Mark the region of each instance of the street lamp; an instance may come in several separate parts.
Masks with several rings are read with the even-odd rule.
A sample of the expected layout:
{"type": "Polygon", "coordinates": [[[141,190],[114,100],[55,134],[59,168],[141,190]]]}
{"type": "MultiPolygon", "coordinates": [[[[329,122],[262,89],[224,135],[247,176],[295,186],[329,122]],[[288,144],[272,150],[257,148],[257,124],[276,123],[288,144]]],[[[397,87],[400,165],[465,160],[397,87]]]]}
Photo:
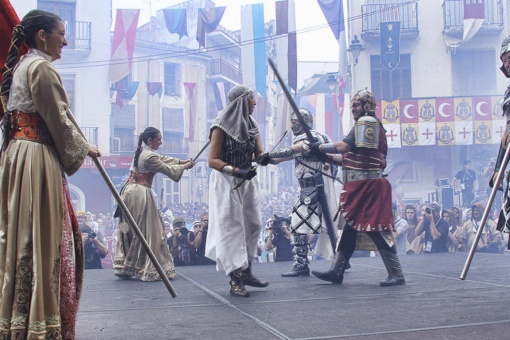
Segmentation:
{"type": "Polygon", "coordinates": [[[353,66],[357,65],[359,56],[361,52],[365,50],[360,41],[357,35],[354,35],[354,39],[352,40],[350,45],[347,51],[351,53],[354,60],[354,62],[353,66]]]}
{"type": "Polygon", "coordinates": [[[329,89],[332,91],[335,90],[337,83],[337,79],[335,75],[335,73],[328,73],[328,77],[326,81],[327,84],[329,89]]]}

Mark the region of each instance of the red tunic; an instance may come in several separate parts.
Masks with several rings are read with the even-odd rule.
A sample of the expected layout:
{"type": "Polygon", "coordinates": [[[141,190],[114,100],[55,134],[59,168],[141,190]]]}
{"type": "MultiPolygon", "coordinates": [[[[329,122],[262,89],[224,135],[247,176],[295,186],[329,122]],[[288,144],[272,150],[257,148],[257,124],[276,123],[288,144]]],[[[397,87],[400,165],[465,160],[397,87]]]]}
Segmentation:
{"type": "MultiPolygon", "coordinates": [[[[340,210],[349,225],[357,231],[366,232],[394,231],[394,219],[392,211],[391,184],[384,178],[375,178],[369,179],[346,182],[340,195],[340,210]]],[[[386,165],[387,143],[385,131],[380,123],[380,128],[378,149],[355,148],[350,152],[344,155],[343,164],[344,170],[349,169],[363,171],[384,169],[386,165]]]]}

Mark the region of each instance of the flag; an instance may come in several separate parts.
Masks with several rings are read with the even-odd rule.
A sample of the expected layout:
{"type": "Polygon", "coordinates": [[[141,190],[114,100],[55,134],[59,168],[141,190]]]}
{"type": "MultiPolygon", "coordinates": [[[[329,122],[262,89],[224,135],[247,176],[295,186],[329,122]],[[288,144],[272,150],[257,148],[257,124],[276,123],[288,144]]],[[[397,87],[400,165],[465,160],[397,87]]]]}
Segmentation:
{"type": "Polygon", "coordinates": [[[196,84],[196,83],[185,82],[183,84],[185,88],[187,96],[189,103],[188,134],[189,142],[192,143],[194,142],[195,132],[195,114],[194,95],[194,91],[196,84]]]}
{"type": "Polygon", "coordinates": [[[198,14],[197,33],[196,38],[200,46],[205,47],[206,32],[207,34],[215,30],[219,24],[226,9],[225,5],[220,7],[208,8],[198,8],[198,14]]]}
{"type": "Polygon", "coordinates": [[[241,34],[243,84],[250,88],[254,88],[264,97],[266,97],[266,70],[267,66],[266,61],[265,31],[264,16],[264,9],[263,4],[254,4],[250,5],[245,5],[241,6],[241,34]]]}
{"type": "Polygon", "coordinates": [[[396,68],[400,62],[400,53],[399,49],[400,41],[400,21],[395,21],[391,22],[381,22],[380,27],[381,65],[386,67],[390,72],[396,68]]]}
{"type": "Polygon", "coordinates": [[[297,91],[297,48],[296,33],[295,10],[295,4],[294,0],[288,0],[284,1],[279,1],[275,2],[276,10],[276,49],[278,70],[284,81],[286,81],[289,87],[295,91],[297,91]]]}
{"type": "Polygon", "coordinates": [[[150,96],[154,96],[157,93],[160,98],[162,94],[162,82],[147,82],[146,84],[147,90],[150,96]]]}
{"type": "Polygon", "coordinates": [[[345,31],[344,14],[342,0],[317,0],[320,7],[334,35],[337,40],[341,39],[340,38],[340,33],[345,31]]]}
{"type": "Polygon", "coordinates": [[[225,90],[225,83],[221,81],[218,81],[214,84],[213,89],[214,95],[217,111],[223,111],[226,106],[227,102],[226,101],[227,93],[225,90]]]}
{"type": "Polygon", "coordinates": [[[463,24],[464,28],[463,35],[463,41],[464,43],[471,39],[478,32],[482,25],[484,20],[484,0],[464,0],[464,17],[463,24]]]}
{"type": "Polygon", "coordinates": [[[282,136],[285,131],[289,131],[290,127],[290,105],[286,97],[283,94],[278,97],[277,104],[277,112],[276,119],[275,134],[276,138],[280,138],[277,136],[282,136]]]}
{"type": "Polygon", "coordinates": [[[136,34],[136,32],[140,10],[138,9],[117,9],[112,44],[111,62],[110,67],[110,81],[115,83],[131,73],[131,66],[134,49],[136,34]]]}
{"type": "Polygon", "coordinates": [[[179,34],[179,40],[184,36],[188,36],[187,27],[187,16],[186,9],[163,9],[163,13],[164,15],[167,28],[170,33],[175,33],[179,34]]]}

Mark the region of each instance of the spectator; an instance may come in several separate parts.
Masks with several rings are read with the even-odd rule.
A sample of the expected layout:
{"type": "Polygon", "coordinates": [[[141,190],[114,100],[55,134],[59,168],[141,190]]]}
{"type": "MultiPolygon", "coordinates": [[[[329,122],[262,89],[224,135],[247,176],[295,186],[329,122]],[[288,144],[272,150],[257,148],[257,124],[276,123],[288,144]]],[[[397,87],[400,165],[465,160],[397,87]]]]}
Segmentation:
{"type": "Polygon", "coordinates": [[[460,219],[460,213],[458,208],[455,207],[450,210],[446,210],[447,214],[447,218],[446,219],[450,226],[448,235],[449,239],[447,243],[450,252],[460,251],[464,251],[465,249],[462,242],[461,237],[462,230],[461,225],[463,224],[459,224],[460,219]]]}
{"type": "Polygon", "coordinates": [[[77,211],[76,215],[81,232],[84,249],[85,269],[103,269],[101,259],[105,258],[108,252],[106,246],[98,239],[96,234],[88,224],[87,226],[85,214],[83,211],[77,211]]]}
{"type": "MultiPolygon", "coordinates": [[[[408,224],[407,241],[406,250],[406,254],[422,254],[424,249],[424,244],[425,234],[417,235],[416,232],[416,228],[418,224],[418,218],[416,208],[411,205],[407,205],[405,208],[406,220],[408,224]]],[[[417,204],[420,208],[421,210],[421,205],[417,204]]]]}
{"type": "Polygon", "coordinates": [[[471,161],[465,160],[463,163],[464,169],[459,171],[455,176],[452,181],[452,187],[458,180],[460,184],[460,188],[462,192],[463,206],[466,207],[470,207],[473,202],[475,193],[478,188],[478,179],[476,173],[471,169],[472,165],[471,161]]]}
{"type": "Polygon", "coordinates": [[[448,222],[441,218],[440,214],[441,212],[441,207],[436,203],[432,203],[422,211],[422,216],[421,220],[416,228],[416,234],[420,235],[425,232],[426,252],[430,252],[434,253],[439,252],[448,252],[447,242],[448,238],[449,225],[448,222]]]}
{"type": "Polygon", "coordinates": [[[173,235],[169,238],[167,242],[173,257],[175,266],[187,266],[195,264],[195,259],[196,249],[193,243],[193,234],[188,231],[185,220],[182,218],[178,217],[174,219],[173,226],[173,235]]]}
{"type": "Polygon", "coordinates": [[[397,204],[394,202],[392,206],[395,220],[395,230],[394,235],[396,240],[397,250],[397,255],[406,255],[406,250],[407,234],[409,226],[406,220],[402,218],[401,219],[400,210],[397,204]]]}
{"type": "MultiPolygon", "coordinates": [[[[496,228],[496,223],[488,218],[484,227],[479,241],[477,247],[477,252],[498,253],[499,254],[502,242],[502,234],[496,228]]],[[[481,226],[480,224],[484,210],[484,207],[481,203],[475,202],[472,207],[472,217],[470,220],[466,221],[462,228],[461,238],[464,248],[467,250],[471,249],[475,240],[477,231],[481,226]]]]}
{"type": "Polygon", "coordinates": [[[279,217],[275,215],[275,216],[267,232],[266,241],[266,250],[270,250],[276,247],[274,262],[288,261],[293,261],[293,254],[292,235],[289,228],[290,222],[290,218],[279,217]]]}
{"type": "Polygon", "coordinates": [[[205,249],[207,240],[208,226],[209,219],[209,215],[207,212],[202,214],[201,220],[198,225],[198,229],[195,234],[195,238],[194,239],[193,244],[196,250],[196,265],[212,265],[216,263],[216,262],[206,257],[205,256],[205,249]]]}

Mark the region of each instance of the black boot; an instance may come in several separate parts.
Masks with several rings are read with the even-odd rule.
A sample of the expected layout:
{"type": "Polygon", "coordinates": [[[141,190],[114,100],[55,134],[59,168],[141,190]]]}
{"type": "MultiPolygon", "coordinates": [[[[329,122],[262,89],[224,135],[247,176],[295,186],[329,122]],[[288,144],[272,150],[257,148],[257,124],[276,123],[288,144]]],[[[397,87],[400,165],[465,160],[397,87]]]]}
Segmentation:
{"type": "Polygon", "coordinates": [[[230,284],[231,288],[230,291],[230,295],[234,296],[245,297],[249,297],[249,293],[246,289],[241,278],[242,274],[242,272],[241,268],[239,268],[230,273],[230,279],[231,277],[230,284]]]}
{"type": "Polygon", "coordinates": [[[308,243],[308,235],[302,234],[294,234],[294,243],[293,248],[294,260],[293,269],[289,272],[282,273],[281,276],[284,277],[310,276],[310,270],[308,266],[309,262],[308,257],[309,244],[308,243]]]}
{"type": "Polygon", "coordinates": [[[331,282],[337,284],[341,284],[343,281],[343,276],[345,269],[347,263],[349,263],[340,249],[335,255],[335,257],[330,269],[330,270],[324,272],[316,271],[312,271],[313,275],[322,280],[331,282]]]}
{"type": "Polygon", "coordinates": [[[380,286],[392,286],[401,285],[405,284],[405,280],[399,260],[396,254],[384,250],[380,250],[380,255],[383,261],[388,272],[388,276],[386,280],[380,282],[380,286]]]}
{"type": "Polygon", "coordinates": [[[268,286],[269,282],[265,282],[261,281],[252,274],[251,269],[252,265],[250,261],[249,264],[248,268],[242,271],[242,273],[241,278],[244,284],[249,286],[261,288],[266,287],[268,286]]]}

